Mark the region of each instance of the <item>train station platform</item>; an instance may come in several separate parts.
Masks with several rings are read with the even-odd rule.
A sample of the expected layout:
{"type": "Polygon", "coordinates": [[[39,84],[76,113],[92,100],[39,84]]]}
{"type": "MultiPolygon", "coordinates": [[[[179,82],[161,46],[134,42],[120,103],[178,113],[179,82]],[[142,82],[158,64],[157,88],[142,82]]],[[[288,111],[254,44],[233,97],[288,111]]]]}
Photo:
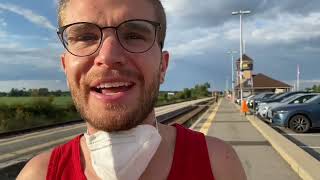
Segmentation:
{"type": "Polygon", "coordinates": [[[245,170],[248,180],[268,180],[272,179],[277,180],[297,180],[301,179],[290,166],[274,149],[269,143],[250,122],[245,116],[240,114],[240,110],[236,106],[236,105],[227,99],[221,98],[219,102],[209,107],[208,111],[202,115],[196,123],[190,128],[199,131],[209,136],[213,136],[221,139],[232,145],[239,157],[245,170]]]}

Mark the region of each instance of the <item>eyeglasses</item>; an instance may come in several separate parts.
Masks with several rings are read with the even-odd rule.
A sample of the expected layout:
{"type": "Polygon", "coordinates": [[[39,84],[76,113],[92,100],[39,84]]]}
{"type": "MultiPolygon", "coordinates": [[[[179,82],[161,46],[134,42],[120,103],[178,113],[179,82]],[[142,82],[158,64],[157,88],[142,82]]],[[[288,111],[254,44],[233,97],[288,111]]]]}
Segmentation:
{"type": "Polygon", "coordinates": [[[61,27],[57,29],[57,33],[60,39],[67,51],[76,56],[81,57],[89,56],[95,53],[100,47],[103,41],[103,29],[114,29],[119,43],[123,48],[129,52],[134,53],[142,53],[147,51],[151,49],[156,39],[157,32],[161,27],[160,23],[155,22],[146,20],[135,19],[122,22],[122,23],[115,27],[113,26],[101,27],[93,23],[85,22],[79,22],[71,24],[61,27]]]}

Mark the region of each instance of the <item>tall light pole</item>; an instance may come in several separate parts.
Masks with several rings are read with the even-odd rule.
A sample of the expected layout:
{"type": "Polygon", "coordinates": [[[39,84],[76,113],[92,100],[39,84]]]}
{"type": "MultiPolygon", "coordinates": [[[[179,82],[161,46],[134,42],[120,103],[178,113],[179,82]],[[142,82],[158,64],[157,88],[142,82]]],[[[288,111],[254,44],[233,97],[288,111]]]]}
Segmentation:
{"type": "Polygon", "coordinates": [[[235,85],[234,76],[234,58],[233,54],[237,53],[237,51],[231,51],[233,50],[229,51],[226,53],[231,54],[231,59],[232,61],[231,65],[232,63],[232,102],[234,102],[234,95],[235,97],[234,88],[235,88],[234,83],[235,85]]]}
{"type": "Polygon", "coordinates": [[[242,75],[243,69],[242,65],[243,61],[243,47],[242,30],[242,15],[250,14],[252,12],[250,11],[243,11],[239,10],[241,11],[232,12],[232,15],[240,15],[240,83],[239,81],[240,89],[240,93],[241,105],[243,101],[243,94],[242,79],[242,75]]]}

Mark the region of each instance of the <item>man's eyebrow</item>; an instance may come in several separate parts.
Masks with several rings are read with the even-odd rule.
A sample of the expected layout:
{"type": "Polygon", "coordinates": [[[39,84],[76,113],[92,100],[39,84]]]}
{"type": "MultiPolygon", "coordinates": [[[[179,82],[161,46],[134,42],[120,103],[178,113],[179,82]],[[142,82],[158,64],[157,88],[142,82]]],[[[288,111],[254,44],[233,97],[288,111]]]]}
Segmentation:
{"type": "Polygon", "coordinates": [[[72,28],[72,31],[70,32],[75,31],[80,31],[87,30],[92,28],[92,25],[86,24],[78,24],[77,23],[76,28],[72,28]]]}
{"type": "Polygon", "coordinates": [[[147,27],[149,26],[139,24],[137,23],[128,23],[123,27],[135,30],[138,30],[143,32],[150,33],[152,32],[150,28],[147,27]]]}

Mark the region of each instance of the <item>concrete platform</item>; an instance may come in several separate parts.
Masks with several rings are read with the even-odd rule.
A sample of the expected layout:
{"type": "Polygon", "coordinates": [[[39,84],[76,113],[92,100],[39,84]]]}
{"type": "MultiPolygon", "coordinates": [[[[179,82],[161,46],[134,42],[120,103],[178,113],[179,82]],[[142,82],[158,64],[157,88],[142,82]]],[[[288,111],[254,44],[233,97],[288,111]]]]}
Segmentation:
{"type": "Polygon", "coordinates": [[[237,153],[244,167],[248,180],[289,180],[297,180],[302,179],[291,168],[287,162],[278,154],[264,137],[250,123],[245,116],[241,115],[238,109],[229,101],[223,98],[219,103],[211,108],[208,113],[204,114],[201,120],[192,127],[192,129],[200,131],[209,136],[213,136],[222,139],[233,146],[237,153]]]}

